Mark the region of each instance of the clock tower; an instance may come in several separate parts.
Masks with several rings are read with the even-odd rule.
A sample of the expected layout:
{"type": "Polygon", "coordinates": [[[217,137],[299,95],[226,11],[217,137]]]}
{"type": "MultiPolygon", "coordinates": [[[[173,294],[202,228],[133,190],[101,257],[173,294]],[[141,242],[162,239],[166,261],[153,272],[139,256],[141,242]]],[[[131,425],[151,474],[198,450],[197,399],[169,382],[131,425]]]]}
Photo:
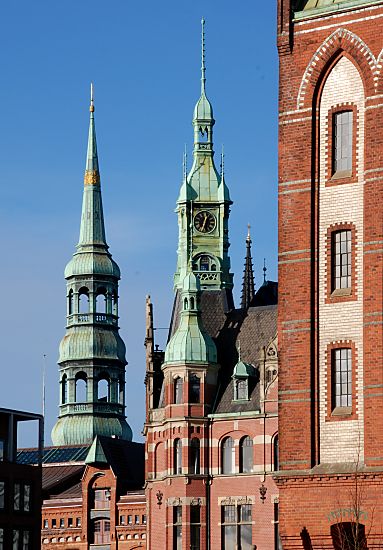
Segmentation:
{"type": "Polygon", "coordinates": [[[202,20],[201,95],[195,107],[193,116],[194,138],[193,164],[189,174],[186,169],[186,158],[184,162],[184,174],[176,209],[178,214],[179,236],[177,270],[175,276],[175,289],[180,291],[191,258],[194,272],[200,281],[201,290],[231,290],[233,286],[233,276],[230,270],[228,227],[228,223],[231,201],[224,177],[223,154],[221,172],[217,171],[214,161],[213,140],[213,127],[215,123],[212,106],[206,95],[205,40],[204,26],[206,21],[202,20]]]}

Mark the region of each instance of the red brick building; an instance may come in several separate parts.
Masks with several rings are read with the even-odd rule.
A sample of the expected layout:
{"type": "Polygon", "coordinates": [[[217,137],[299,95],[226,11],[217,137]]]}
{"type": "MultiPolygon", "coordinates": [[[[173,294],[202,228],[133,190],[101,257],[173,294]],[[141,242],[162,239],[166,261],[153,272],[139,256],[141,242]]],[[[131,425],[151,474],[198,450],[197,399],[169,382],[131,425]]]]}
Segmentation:
{"type": "Polygon", "coordinates": [[[279,304],[278,309],[280,473],[276,476],[280,502],[280,530],[284,549],[363,548],[365,536],[369,548],[380,548],[383,540],[383,501],[381,489],[383,480],[383,423],[380,412],[383,402],[382,262],[383,226],[383,115],[381,61],[382,56],[383,2],[367,0],[307,1],[278,0],[278,46],[280,59],[279,150],[279,304]]]}
{"type": "Polygon", "coordinates": [[[273,550],[278,547],[278,493],[271,474],[278,462],[277,411],[278,362],[277,357],[276,321],[277,284],[266,280],[255,294],[251,252],[251,238],[248,234],[241,308],[235,310],[232,292],[233,276],[230,272],[229,243],[229,217],[231,201],[225,181],[222,157],[220,174],[215,167],[213,145],[213,109],[206,95],[204,33],[202,33],[202,50],[201,96],[194,110],[194,147],[192,168],[188,174],[185,163],[184,176],[177,203],[179,234],[174,306],[171,318],[169,338],[165,351],[160,351],[155,347],[152,304],[147,299],[147,331],[145,344],[147,354],[146,395],[146,492],[148,516],[147,542],[149,550],[231,550],[235,548],[273,550]]]}
{"type": "MultiPolygon", "coordinates": [[[[49,447],[44,448],[42,491],[42,507],[39,499],[38,518],[38,527],[41,523],[41,547],[45,550],[60,548],[64,550],[87,550],[92,547],[101,550],[130,550],[138,548],[146,548],[146,507],[143,486],[143,469],[144,463],[143,444],[124,441],[100,436],[91,446],[49,447]]],[[[21,450],[18,454],[18,460],[24,463],[33,463],[36,450],[21,450]]],[[[40,547],[40,530],[37,530],[38,543],[30,549],[40,547]]]]}

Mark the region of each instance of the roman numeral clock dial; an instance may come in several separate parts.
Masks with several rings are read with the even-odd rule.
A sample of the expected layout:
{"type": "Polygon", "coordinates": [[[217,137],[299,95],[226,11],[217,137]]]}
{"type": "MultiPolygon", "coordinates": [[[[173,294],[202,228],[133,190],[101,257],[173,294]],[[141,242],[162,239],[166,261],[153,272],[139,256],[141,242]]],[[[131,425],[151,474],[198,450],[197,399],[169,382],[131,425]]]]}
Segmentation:
{"type": "Polygon", "coordinates": [[[194,220],[194,225],[195,229],[201,233],[210,233],[215,229],[216,225],[216,219],[214,215],[210,212],[205,210],[201,210],[195,215],[194,220]]]}

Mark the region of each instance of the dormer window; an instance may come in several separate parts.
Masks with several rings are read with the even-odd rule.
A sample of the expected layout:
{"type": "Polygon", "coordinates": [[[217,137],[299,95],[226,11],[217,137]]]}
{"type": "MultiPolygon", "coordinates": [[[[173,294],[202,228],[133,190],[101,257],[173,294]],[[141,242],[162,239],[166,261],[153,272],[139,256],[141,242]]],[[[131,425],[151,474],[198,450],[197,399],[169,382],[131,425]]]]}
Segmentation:
{"type": "Polygon", "coordinates": [[[238,379],[234,381],[234,400],[248,400],[248,379],[246,378],[244,379],[238,379]]]}

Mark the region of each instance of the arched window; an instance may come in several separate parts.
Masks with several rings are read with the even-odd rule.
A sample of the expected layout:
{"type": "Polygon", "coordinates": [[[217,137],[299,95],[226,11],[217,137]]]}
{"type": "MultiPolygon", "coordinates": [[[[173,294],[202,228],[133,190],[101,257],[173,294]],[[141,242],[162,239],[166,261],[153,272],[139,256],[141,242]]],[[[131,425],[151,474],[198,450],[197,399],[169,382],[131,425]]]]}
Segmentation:
{"type": "Polygon", "coordinates": [[[67,377],[65,373],[62,377],[61,382],[61,400],[62,404],[68,403],[67,402],[67,377]]]}
{"type": "Polygon", "coordinates": [[[123,405],[124,403],[124,389],[125,383],[122,377],[118,381],[118,403],[123,405]]]}
{"type": "Polygon", "coordinates": [[[108,402],[110,399],[110,384],[109,380],[105,375],[104,377],[99,379],[98,381],[97,388],[97,395],[98,401],[108,402]]]}
{"type": "Polygon", "coordinates": [[[188,300],[186,297],[184,300],[184,309],[185,311],[189,309],[188,300]]]}
{"type": "Polygon", "coordinates": [[[118,316],[118,299],[117,292],[115,291],[113,291],[112,296],[112,311],[113,315],[118,316]]]}
{"type": "Polygon", "coordinates": [[[279,469],[279,440],[278,435],[277,433],[273,439],[273,470],[276,471],[279,469]]]}
{"type": "Polygon", "coordinates": [[[175,439],[174,442],[174,474],[177,475],[182,474],[182,443],[180,439],[175,439]]]}
{"type": "Polygon", "coordinates": [[[245,437],[240,440],[240,449],[239,447],[240,455],[240,473],[248,473],[252,472],[253,468],[253,440],[248,436],[245,437]]]}
{"type": "Polygon", "coordinates": [[[75,401],[78,403],[86,402],[87,400],[87,378],[85,373],[79,373],[76,375],[75,386],[75,401]]]}
{"type": "Polygon", "coordinates": [[[177,404],[182,404],[183,402],[183,382],[182,378],[178,377],[174,379],[174,403],[177,404]]]}
{"type": "Polygon", "coordinates": [[[74,311],[73,310],[73,298],[74,298],[73,294],[73,290],[71,288],[68,295],[68,315],[72,315],[74,311]]]}
{"type": "Polygon", "coordinates": [[[100,289],[97,291],[96,302],[96,312],[99,313],[106,314],[107,310],[107,302],[106,293],[105,289],[100,289]]]}
{"type": "Polygon", "coordinates": [[[154,463],[154,477],[156,478],[163,475],[167,471],[166,456],[166,455],[163,442],[160,442],[157,446],[155,450],[154,463]]]}
{"type": "Polygon", "coordinates": [[[190,446],[190,457],[189,472],[192,474],[200,474],[200,440],[197,438],[192,438],[190,446]]]}
{"type": "Polygon", "coordinates": [[[357,549],[364,550],[367,548],[367,544],[364,525],[358,522],[339,522],[339,523],[331,525],[330,529],[334,550],[353,550],[357,549]]]}
{"type": "Polygon", "coordinates": [[[89,312],[89,293],[88,288],[84,287],[79,290],[78,305],[78,312],[81,314],[88,314],[89,312]]]}
{"type": "Polygon", "coordinates": [[[221,470],[222,474],[227,474],[234,473],[235,469],[235,453],[234,440],[230,437],[228,437],[223,440],[221,448],[221,470]]]}
{"type": "Polygon", "coordinates": [[[194,310],[195,306],[195,302],[194,297],[191,297],[190,300],[190,309],[193,310],[194,310]]]}
{"type": "Polygon", "coordinates": [[[200,401],[200,379],[197,375],[193,374],[191,374],[189,378],[189,402],[192,403],[199,403],[200,401]]]}
{"type": "Polygon", "coordinates": [[[98,518],[92,521],[93,538],[93,544],[106,544],[110,542],[110,520],[105,518],[98,518]]]}
{"type": "Polygon", "coordinates": [[[200,255],[195,257],[193,261],[193,269],[197,271],[217,271],[217,269],[216,265],[217,261],[211,256],[206,254],[202,254],[200,255]]]}

